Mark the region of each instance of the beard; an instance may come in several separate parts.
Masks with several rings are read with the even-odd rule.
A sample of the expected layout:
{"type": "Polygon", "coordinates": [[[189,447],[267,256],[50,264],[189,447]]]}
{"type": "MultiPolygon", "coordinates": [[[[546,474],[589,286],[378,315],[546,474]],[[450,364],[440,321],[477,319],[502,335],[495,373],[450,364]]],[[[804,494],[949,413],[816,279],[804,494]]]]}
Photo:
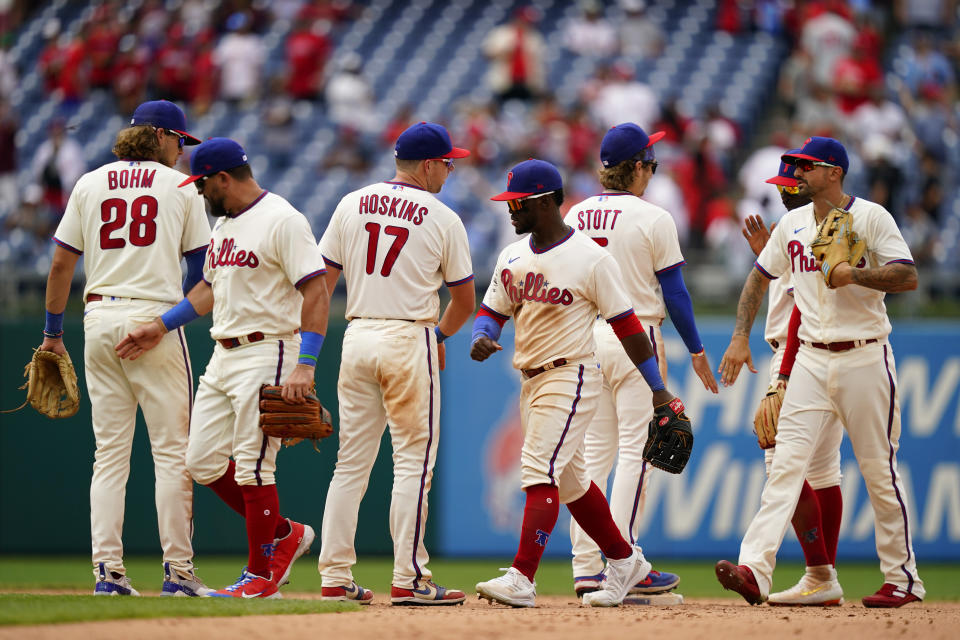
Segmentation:
{"type": "Polygon", "coordinates": [[[214,217],[224,217],[230,215],[230,214],[225,208],[222,200],[216,201],[208,198],[206,199],[208,212],[214,217]]]}
{"type": "Polygon", "coordinates": [[[792,210],[809,203],[811,200],[809,196],[801,193],[793,194],[783,193],[781,195],[781,199],[787,211],[792,210]]]}

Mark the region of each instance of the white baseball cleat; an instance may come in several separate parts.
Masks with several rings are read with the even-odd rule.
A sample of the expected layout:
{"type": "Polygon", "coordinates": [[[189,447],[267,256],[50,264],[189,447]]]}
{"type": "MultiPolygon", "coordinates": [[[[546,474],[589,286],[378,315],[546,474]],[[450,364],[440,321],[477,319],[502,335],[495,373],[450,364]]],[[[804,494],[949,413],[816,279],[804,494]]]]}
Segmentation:
{"type": "Polygon", "coordinates": [[[500,577],[484,582],[477,583],[476,590],[479,597],[484,598],[492,602],[498,602],[515,607],[534,607],[536,596],[536,583],[531,581],[523,574],[514,567],[507,569],[500,568],[507,573],[500,577]]]}
{"type": "Polygon", "coordinates": [[[639,547],[633,547],[633,553],[627,558],[617,560],[609,559],[604,573],[606,577],[601,584],[600,590],[590,593],[585,593],[582,600],[583,604],[596,607],[614,607],[620,605],[631,588],[646,577],[652,567],[651,563],[646,561],[639,547]]]}
{"type": "Polygon", "coordinates": [[[821,565],[806,568],[805,574],[796,585],[787,590],[771,594],[768,599],[769,604],[780,606],[837,606],[843,604],[843,590],[837,579],[836,569],[830,565],[821,565]]]}

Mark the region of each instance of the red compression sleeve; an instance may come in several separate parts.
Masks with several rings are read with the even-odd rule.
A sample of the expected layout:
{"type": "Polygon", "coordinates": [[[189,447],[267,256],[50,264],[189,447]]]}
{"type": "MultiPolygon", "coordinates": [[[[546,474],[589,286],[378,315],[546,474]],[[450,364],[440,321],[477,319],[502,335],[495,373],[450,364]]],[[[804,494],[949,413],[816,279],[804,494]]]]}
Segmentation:
{"type": "Polygon", "coordinates": [[[637,334],[644,333],[643,325],[638,319],[632,309],[626,313],[607,321],[613,329],[618,339],[622,340],[626,337],[637,334]]]}
{"type": "Polygon", "coordinates": [[[482,304],[481,304],[477,312],[476,317],[485,316],[490,318],[493,320],[502,328],[505,324],[508,317],[496,312],[482,304]]]}
{"type": "Polygon", "coordinates": [[[786,376],[790,375],[794,364],[799,347],[798,329],[801,324],[801,315],[797,306],[795,304],[793,310],[788,327],[788,335],[783,358],[781,364],[779,373],[786,376]]]}

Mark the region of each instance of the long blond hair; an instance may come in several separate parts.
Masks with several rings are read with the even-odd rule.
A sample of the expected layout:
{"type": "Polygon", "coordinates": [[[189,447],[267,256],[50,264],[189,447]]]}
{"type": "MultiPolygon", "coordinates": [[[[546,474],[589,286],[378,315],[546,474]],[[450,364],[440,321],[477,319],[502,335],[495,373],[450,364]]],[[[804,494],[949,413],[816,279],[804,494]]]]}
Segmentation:
{"type": "Polygon", "coordinates": [[[117,158],[123,160],[135,160],[160,161],[160,145],[156,133],[156,129],[151,125],[138,125],[123,129],[118,132],[112,151],[117,158]]]}

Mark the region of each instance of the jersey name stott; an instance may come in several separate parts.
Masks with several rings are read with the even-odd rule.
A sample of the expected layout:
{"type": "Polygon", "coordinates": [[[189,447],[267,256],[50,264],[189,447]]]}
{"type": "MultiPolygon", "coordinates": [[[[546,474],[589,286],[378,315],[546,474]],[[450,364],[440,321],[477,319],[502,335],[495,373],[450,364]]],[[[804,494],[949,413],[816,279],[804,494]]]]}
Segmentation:
{"type": "Polygon", "coordinates": [[[219,266],[232,266],[256,268],[259,264],[259,259],[253,251],[246,251],[242,249],[234,251],[235,241],[233,238],[224,238],[221,242],[219,250],[216,249],[214,240],[211,240],[207,253],[208,257],[208,263],[210,270],[219,266]]]}
{"type": "Polygon", "coordinates": [[[412,221],[414,225],[420,225],[425,217],[429,212],[427,208],[414,201],[386,195],[371,194],[360,198],[358,214],[377,214],[412,221]]]}
{"type": "Polygon", "coordinates": [[[807,255],[805,245],[798,241],[793,240],[788,243],[787,253],[791,261],[791,270],[795,273],[799,271],[814,272],[819,272],[815,258],[811,255],[807,255]]]}
{"type": "Polygon", "coordinates": [[[117,171],[107,171],[108,188],[112,190],[119,188],[148,188],[152,187],[156,171],[138,168],[134,168],[117,171]]]}
{"type": "Polygon", "coordinates": [[[537,302],[544,302],[550,304],[560,304],[568,307],[573,301],[573,296],[569,290],[548,286],[542,274],[527,273],[519,287],[513,284],[513,273],[508,269],[504,269],[501,274],[501,281],[508,296],[513,303],[518,304],[525,300],[537,302]]]}
{"type": "Polygon", "coordinates": [[[578,222],[578,230],[585,230],[614,229],[618,217],[623,211],[619,209],[588,209],[577,213],[578,222]]]}

